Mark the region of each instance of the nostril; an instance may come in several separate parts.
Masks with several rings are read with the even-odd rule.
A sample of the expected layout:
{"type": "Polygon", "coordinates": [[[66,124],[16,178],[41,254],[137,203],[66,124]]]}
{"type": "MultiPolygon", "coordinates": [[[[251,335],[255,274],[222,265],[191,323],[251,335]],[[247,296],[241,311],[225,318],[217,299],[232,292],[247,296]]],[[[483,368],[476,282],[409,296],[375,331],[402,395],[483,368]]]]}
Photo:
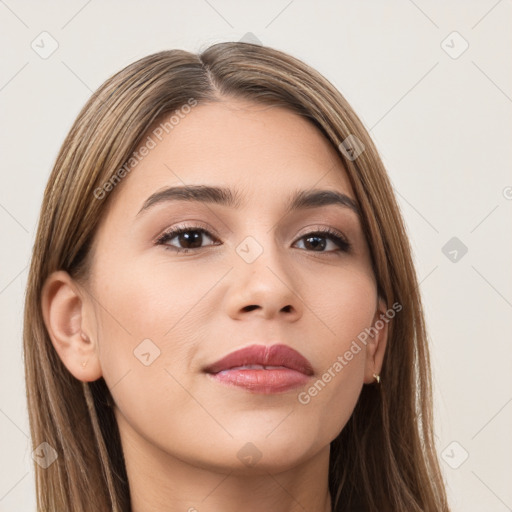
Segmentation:
{"type": "Polygon", "coordinates": [[[250,305],[245,307],[244,306],[243,310],[248,312],[253,310],[259,307],[256,305],[250,305]]]}

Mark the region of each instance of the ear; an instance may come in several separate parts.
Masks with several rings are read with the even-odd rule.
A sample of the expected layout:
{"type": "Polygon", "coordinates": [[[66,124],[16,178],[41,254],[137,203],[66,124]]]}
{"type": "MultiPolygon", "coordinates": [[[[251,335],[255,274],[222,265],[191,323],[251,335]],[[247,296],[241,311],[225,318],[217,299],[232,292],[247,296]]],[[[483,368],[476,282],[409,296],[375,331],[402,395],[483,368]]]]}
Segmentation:
{"type": "Polygon", "coordinates": [[[369,329],[370,333],[366,347],[366,357],[364,383],[369,384],[375,382],[374,374],[380,375],[381,370],[387,343],[389,318],[386,316],[387,306],[383,299],[379,297],[376,312],[373,319],[372,327],[369,329]]]}
{"type": "Polygon", "coordinates": [[[84,293],[66,271],[56,271],[48,277],[42,289],[41,300],[44,321],[53,345],[63,363],[72,375],[80,381],[94,381],[102,376],[98,347],[89,327],[93,314],[92,306],[85,300],[84,293]]]}

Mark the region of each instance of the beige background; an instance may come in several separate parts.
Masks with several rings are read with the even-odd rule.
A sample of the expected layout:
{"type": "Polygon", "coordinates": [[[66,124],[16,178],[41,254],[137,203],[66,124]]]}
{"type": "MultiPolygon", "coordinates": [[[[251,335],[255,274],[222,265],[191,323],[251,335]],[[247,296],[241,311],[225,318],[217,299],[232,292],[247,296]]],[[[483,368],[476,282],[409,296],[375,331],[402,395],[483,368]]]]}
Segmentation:
{"type": "Polygon", "coordinates": [[[68,1],[38,2],[0,0],[0,118],[1,178],[0,197],[0,306],[2,335],[0,345],[0,511],[34,510],[35,498],[22,365],[22,310],[27,271],[43,190],[58,150],[77,113],[88,97],[107,77],[134,60],[158,50],[176,48],[198,51],[215,42],[240,39],[252,32],[263,44],[287,51],[317,68],[341,90],[370,130],[386,164],[407,224],[414,251],[432,344],[439,450],[454,512],[512,511],[512,378],[511,314],[512,310],[512,191],[511,156],[512,69],[511,1],[325,1],[288,0],[248,2],[216,0],[133,2],[68,1]],[[469,251],[461,257],[461,242],[469,251]]]}

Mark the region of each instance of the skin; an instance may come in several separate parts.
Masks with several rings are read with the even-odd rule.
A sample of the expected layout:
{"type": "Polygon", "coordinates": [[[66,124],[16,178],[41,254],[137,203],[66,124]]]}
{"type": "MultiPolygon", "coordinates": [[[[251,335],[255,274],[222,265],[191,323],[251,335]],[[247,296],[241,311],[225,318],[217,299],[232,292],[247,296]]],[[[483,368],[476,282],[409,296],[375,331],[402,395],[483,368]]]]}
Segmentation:
{"type": "MultiPolygon", "coordinates": [[[[367,244],[357,215],[348,208],[331,205],[285,213],[288,196],[297,190],[324,189],[339,191],[356,200],[339,155],[322,134],[306,120],[285,109],[225,98],[219,103],[198,105],[163,139],[117,187],[95,237],[92,277],[86,284],[79,284],[61,270],[48,277],[43,292],[43,312],[52,343],[66,366],[77,379],[91,382],[103,376],[111,391],[125,455],[134,512],[153,511],[244,511],[330,511],[328,483],[329,443],[340,433],[351,415],[363,385],[374,383],[373,373],[380,373],[387,337],[386,325],[357,354],[306,406],[298,401],[298,394],[310,386],[266,395],[212,381],[201,369],[231,352],[252,344],[287,343],[311,361],[315,373],[311,385],[347,351],[359,333],[373,324],[388,307],[379,299],[367,244]],[[146,198],[162,188],[185,184],[221,186],[239,190],[240,207],[178,201],[158,204],[137,216],[146,198]],[[203,236],[202,247],[182,255],[154,242],[163,232],[183,223],[194,229],[198,224],[213,236],[203,236]],[[327,236],[324,249],[312,249],[303,236],[327,226],[341,231],[352,244],[351,252],[344,252],[327,236]],[[264,252],[249,264],[235,250],[248,235],[257,241],[264,252]],[[133,353],[145,338],[155,344],[143,346],[151,359],[159,349],[159,356],[146,367],[133,353]],[[253,455],[256,463],[248,466],[237,453],[253,455]]],[[[176,237],[166,246],[188,247],[176,237]]]]}

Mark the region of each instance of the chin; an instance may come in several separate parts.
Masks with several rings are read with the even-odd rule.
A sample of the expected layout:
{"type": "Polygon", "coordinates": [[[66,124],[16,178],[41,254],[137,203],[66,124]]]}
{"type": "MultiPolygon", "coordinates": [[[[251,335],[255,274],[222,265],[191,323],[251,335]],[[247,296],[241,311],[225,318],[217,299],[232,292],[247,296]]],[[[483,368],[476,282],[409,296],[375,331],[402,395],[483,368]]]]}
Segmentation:
{"type": "Polygon", "coordinates": [[[319,439],[317,430],[309,429],[304,425],[295,423],[289,427],[281,430],[279,426],[273,431],[266,426],[263,430],[253,428],[240,431],[241,435],[235,437],[231,444],[238,460],[236,465],[242,469],[246,468],[252,470],[252,474],[257,470],[274,473],[290,469],[318,453],[324,445],[329,445],[328,439],[324,443],[319,439]]]}
{"type": "Polygon", "coordinates": [[[297,467],[321,451],[321,447],[316,445],[304,446],[301,442],[290,441],[284,445],[277,442],[263,441],[244,441],[240,442],[235,440],[220,454],[218,459],[209,461],[211,465],[221,472],[230,472],[241,475],[264,475],[281,473],[297,467]]]}

